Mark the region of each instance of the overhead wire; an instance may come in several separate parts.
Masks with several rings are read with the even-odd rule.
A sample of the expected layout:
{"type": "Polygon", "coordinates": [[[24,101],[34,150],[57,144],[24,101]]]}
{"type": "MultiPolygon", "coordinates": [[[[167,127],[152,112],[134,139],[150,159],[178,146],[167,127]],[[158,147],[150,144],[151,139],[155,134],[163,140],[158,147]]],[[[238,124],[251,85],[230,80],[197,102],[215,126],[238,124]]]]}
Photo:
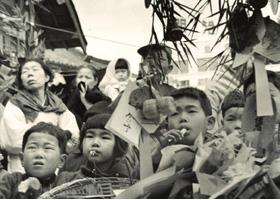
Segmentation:
{"type": "MultiPolygon", "coordinates": [[[[40,27],[57,31],[63,32],[80,36],[83,36],[92,38],[105,41],[119,44],[134,47],[139,48],[140,46],[135,45],[122,42],[120,42],[112,40],[102,38],[90,35],[81,34],[76,32],[69,31],[58,28],[53,27],[40,24],[32,22],[27,21],[29,24],[34,26],[35,25],[39,27],[40,27]]],[[[16,21],[20,20],[20,19],[13,17],[9,17],[1,13],[0,18],[2,18],[9,21],[16,21]]]]}
{"type": "Polygon", "coordinates": [[[102,38],[97,37],[89,35],[82,34],[75,32],[65,30],[57,28],[44,25],[36,23],[35,24],[36,26],[49,29],[53,30],[67,33],[76,35],[88,37],[96,39],[105,41],[110,42],[111,42],[123,45],[139,48],[139,46],[134,45],[126,43],[116,41],[102,38]]]}

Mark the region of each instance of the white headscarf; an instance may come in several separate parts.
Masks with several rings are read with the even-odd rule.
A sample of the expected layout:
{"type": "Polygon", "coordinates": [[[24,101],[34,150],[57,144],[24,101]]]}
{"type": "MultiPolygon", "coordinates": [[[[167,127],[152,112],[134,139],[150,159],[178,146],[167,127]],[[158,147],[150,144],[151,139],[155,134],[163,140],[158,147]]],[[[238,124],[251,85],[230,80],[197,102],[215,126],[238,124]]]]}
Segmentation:
{"type": "Polygon", "coordinates": [[[122,58],[123,59],[127,62],[128,68],[128,77],[126,81],[120,82],[116,79],[115,74],[115,66],[119,58],[118,59],[112,60],[108,65],[104,76],[99,85],[99,89],[104,93],[105,92],[105,88],[107,85],[111,85],[116,84],[124,85],[126,86],[128,82],[131,78],[131,76],[132,76],[130,63],[126,59],[122,58]]]}

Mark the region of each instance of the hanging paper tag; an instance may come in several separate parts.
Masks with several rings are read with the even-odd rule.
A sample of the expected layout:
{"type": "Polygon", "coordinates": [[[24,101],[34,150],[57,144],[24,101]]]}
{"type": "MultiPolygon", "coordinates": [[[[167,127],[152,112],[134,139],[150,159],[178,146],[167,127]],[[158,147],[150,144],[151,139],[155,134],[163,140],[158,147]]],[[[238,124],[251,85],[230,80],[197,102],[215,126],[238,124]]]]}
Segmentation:
{"type": "Polygon", "coordinates": [[[152,175],[153,173],[153,169],[151,152],[150,143],[150,135],[143,129],[142,128],[142,133],[140,137],[140,179],[142,180],[152,175]]]}
{"type": "Polygon", "coordinates": [[[253,52],[246,54],[235,53],[237,54],[235,56],[234,59],[232,66],[233,69],[247,62],[249,58],[253,55],[253,52]]]}
{"type": "Polygon", "coordinates": [[[278,6],[279,4],[278,0],[270,0],[270,3],[273,14],[276,15],[278,10],[278,6]]]}
{"type": "Polygon", "coordinates": [[[139,137],[141,132],[141,128],[142,128],[135,118],[133,117],[128,108],[129,96],[132,90],[138,87],[134,84],[135,83],[129,82],[117,106],[110,119],[107,123],[105,127],[107,129],[111,131],[118,136],[124,140],[129,143],[131,143],[137,147],[139,147],[139,137]]]}
{"type": "Polygon", "coordinates": [[[267,58],[275,62],[279,62],[280,58],[280,40],[279,36],[280,32],[280,25],[274,21],[270,19],[267,18],[265,21],[265,26],[266,30],[265,35],[262,40],[259,44],[255,46],[254,51],[267,58]]]}
{"type": "Polygon", "coordinates": [[[256,98],[257,108],[257,116],[269,116],[273,115],[272,103],[271,98],[268,81],[266,69],[265,71],[265,61],[264,57],[257,55],[255,55],[254,68],[255,66],[255,74],[256,90],[257,100],[256,98]]]}

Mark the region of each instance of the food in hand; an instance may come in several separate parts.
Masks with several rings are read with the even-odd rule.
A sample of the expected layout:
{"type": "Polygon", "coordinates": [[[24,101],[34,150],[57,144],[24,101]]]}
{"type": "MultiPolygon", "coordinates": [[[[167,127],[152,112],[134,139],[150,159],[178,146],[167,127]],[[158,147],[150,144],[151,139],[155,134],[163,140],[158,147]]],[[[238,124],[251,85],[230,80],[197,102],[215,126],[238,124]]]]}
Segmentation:
{"type": "Polygon", "coordinates": [[[181,130],[182,136],[183,137],[184,137],[186,132],[188,131],[184,128],[181,130]]]}

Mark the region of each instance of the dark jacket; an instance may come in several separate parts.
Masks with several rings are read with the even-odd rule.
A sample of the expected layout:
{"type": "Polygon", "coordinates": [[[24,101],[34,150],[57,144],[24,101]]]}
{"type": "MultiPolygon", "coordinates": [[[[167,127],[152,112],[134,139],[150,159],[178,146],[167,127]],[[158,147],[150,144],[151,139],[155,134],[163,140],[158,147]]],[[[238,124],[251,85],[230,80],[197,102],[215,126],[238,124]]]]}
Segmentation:
{"type": "MultiPolygon", "coordinates": [[[[85,107],[80,98],[80,93],[78,87],[76,87],[70,95],[68,100],[67,107],[75,116],[79,127],[80,129],[83,122],[83,117],[87,109],[85,107]]],[[[91,103],[94,104],[100,101],[111,101],[111,99],[103,94],[97,87],[94,87],[93,90],[87,90],[85,98],[91,103]]]]}
{"type": "MultiPolygon", "coordinates": [[[[113,166],[106,172],[105,173],[113,176],[114,177],[128,177],[131,175],[133,179],[139,179],[140,174],[139,167],[140,167],[139,160],[139,154],[138,150],[130,145],[129,145],[123,157],[116,160],[113,166]]],[[[93,172],[91,171],[93,170],[86,170],[85,163],[86,165],[86,157],[83,156],[82,152],[78,149],[77,149],[70,154],[69,154],[64,165],[59,171],[59,180],[62,176],[67,178],[61,178],[68,180],[68,179],[73,180],[86,177],[86,176],[93,177],[99,177],[102,175],[98,173],[87,173],[87,171],[93,172]],[[75,173],[75,175],[72,174],[75,173]]],[[[63,180],[59,182],[63,182],[63,180]]]]}
{"type": "MultiPolygon", "coordinates": [[[[6,174],[0,182],[0,198],[3,199],[18,199],[25,198],[23,199],[30,198],[32,198],[26,195],[28,194],[22,194],[24,195],[19,194],[18,189],[18,187],[22,181],[24,181],[30,177],[26,174],[24,174],[17,172],[13,173],[10,173],[6,174]]],[[[41,181],[39,180],[42,186],[42,189],[41,194],[51,189],[55,186],[55,182],[56,176],[55,174],[47,181],[41,181]]]]}

